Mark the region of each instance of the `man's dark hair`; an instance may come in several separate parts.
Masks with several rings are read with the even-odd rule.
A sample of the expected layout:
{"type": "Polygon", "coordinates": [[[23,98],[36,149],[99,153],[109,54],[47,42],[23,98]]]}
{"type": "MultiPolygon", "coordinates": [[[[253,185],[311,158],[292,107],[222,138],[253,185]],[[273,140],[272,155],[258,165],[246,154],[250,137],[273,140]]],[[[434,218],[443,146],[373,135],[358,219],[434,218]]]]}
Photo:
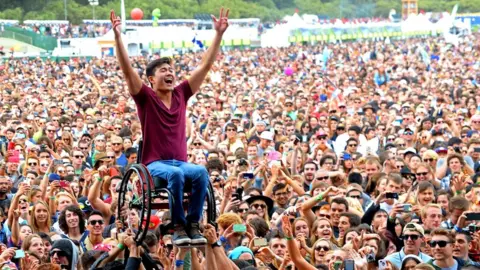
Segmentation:
{"type": "Polygon", "coordinates": [[[52,241],[49,235],[43,232],[37,232],[38,236],[39,235],[42,240],[47,241],[51,244],[52,244],[52,241]]]}
{"type": "Polygon", "coordinates": [[[273,186],[272,190],[272,194],[275,195],[277,194],[275,193],[279,190],[282,190],[286,188],[286,184],[282,183],[280,183],[276,184],[275,186],[273,186]]]}
{"type": "Polygon", "coordinates": [[[348,218],[349,219],[350,227],[356,227],[360,225],[361,223],[361,219],[358,215],[351,213],[343,213],[339,215],[341,216],[340,217],[344,216],[348,218]]]}
{"type": "Polygon", "coordinates": [[[236,125],[232,123],[228,123],[225,127],[225,131],[229,128],[231,128],[235,130],[236,132],[237,130],[237,126],[236,125]]]}
{"type": "Polygon", "coordinates": [[[324,155],[320,160],[320,166],[323,166],[325,162],[329,159],[331,159],[333,163],[333,166],[336,162],[336,160],[334,156],[332,155],[326,154],[328,155],[324,155]]]}
{"type": "Polygon", "coordinates": [[[105,251],[91,250],[84,253],[83,254],[80,258],[80,262],[82,266],[82,269],[90,269],[90,268],[95,262],[105,251]]]}
{"type": "Polygon", "coordinates": [[[58,221],[59,223],[60,229],[67,234],[68,234],[68,228],[69,230],[66,220],[66,211],[72,212],[76,214],[79,218],[79,223],[80,233],[84,233],[86,228],[85,227],[85,218],[84,214],[80,208],[76,205],[68,205],[60,214],[58,221]]]}
{"type": "Polygon", "coordinates": [[[159,243],[157,242],[159,242],[157,237],[153,232],[149,231],[147,233],[144,241],[146,245],[150,248],[151,247],[153,247],[159,243]]]}
{"type": "Polygon", "coordinates": [[[268,225],[264,219],[259,217],[255,217],[249,221],[249,223],[253,228],[255,231],[255,236],[261,237],[262,238],[266,236],[269,230],[269,226],[268,225]]]}
{"type": "Polygon", "coordinates": [[[220,160],[215,158],[216,159],[211,159],[207,161],[206,168],[209,173],[216,170],[217,171],[221,173],[223,171],[224,167],[221,161],[220,160]]]}
{"type": "Polygon", "coordinates": [[[363,178],[361,174],[357,172],[353,172],[348,175],[348,181],[350,184],[355,183],[361,185],[362,185],[363,179],[363,178]]]}
{"type": "Polygon", "coordinates": [[[138,152],[136,148],[131,147],[129,148],[125,151],[125,155],[127,159],[128,158],[133,154],[137,154],[137,152],[138,152]]]}
{"type": "Polygon", "coordinates": [[[104,218],[103,214],[99,211],[97,210],[93,210],[88,216],[87,221],[91,216],[95,215],[102,216],[100,217],[104,218]]]}
{"type": "Polygon", "coordinates": [[[148,77],[153,76],[157,68],[159,68],[161,65],[166,64],[171,65],[172,61],[171,58],[167,57],[163,57],[152,61],[147,65],[146,70],[146,76],[148,77]]]}
{"type": "Polygon", "coordinates": [[[333,205],[333,203],[340,204],[341,204],[345,205],[346,209],[347,212],[349,210],[349,206],[348,202],[345,198],[341,197],[337,197],[333,199],[332,198],[331,205],[333,205]]]}
{"type": "Polygon", "coordinates": [[[315,166],[315,170],[318,170],[318,166],[315,162],[311,161],[308,161],[304,164],[303,169],[304,169],[306,165],[313,164],[315,166]]]}

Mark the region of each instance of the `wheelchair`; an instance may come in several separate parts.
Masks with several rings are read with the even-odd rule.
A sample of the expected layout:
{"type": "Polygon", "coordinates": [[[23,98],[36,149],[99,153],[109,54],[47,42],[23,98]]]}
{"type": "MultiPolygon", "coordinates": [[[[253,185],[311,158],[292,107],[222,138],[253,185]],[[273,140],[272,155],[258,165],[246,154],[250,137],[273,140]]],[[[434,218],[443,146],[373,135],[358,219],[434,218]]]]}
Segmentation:
{"type": "MultiPolygon", "coordinates": [[[[140,140],[137,157],[137,163],[132,165],[126,172],[122,180],[118,189],[118,208],[117,217],[121,217],[121,209],[127,204],[129,211],[137,211],[139,220],[138,228],[135,233],[134,240],[138,246],[142,245],[149,228],[152,210],[164,210],[169,209],[172,217],[176,214],[173,210],[176,203],[183,203],[184,209],[188,209],[188,203],[192,190],[191,181],[185,181],[183,202],[175,201],[168,187],[168,181],[159,177],[152,177],[149,172],[146,166],[141,163],[141,157],[143,141],[140,140]],[[131,198],[126,197],[130,192],[131,198]]],[[[207,204],[206,213],[207,222],[216,227],[216,204],[213,187],[210,181],[207,187],[206,204],[207,204]]],[[[171,221],[170,223],[161,225],[165,230],[173,234],[173,225],[171,221]]]]}

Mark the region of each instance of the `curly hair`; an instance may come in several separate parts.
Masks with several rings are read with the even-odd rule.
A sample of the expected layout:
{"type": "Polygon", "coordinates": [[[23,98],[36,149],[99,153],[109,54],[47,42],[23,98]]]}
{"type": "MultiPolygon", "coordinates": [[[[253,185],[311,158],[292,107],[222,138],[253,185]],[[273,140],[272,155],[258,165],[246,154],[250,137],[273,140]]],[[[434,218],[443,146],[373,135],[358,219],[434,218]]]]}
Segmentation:
{"type": "Polygon", "coordinates": [[[69,205],[61,212],[58,221],[61,230],[67,234],[68,234],[69,228],[67,224],[66,217],[66,213],[67,211],[75,213],[79,218],[79,223],[80,233],[84,233],[86,229],[85,224],[86,220],[84,214],[80,208],[76,205],[69,205]]]}

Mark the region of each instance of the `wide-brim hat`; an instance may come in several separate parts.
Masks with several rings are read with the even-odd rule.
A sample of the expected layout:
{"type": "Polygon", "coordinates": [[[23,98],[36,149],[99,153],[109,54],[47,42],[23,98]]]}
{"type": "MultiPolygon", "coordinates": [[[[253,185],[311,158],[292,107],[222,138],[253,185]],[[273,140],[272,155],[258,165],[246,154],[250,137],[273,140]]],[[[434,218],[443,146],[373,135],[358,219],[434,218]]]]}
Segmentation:
{"type": "Polygon", "coordinates": [[[249,205],[253,203],[254,201],[261,200],[265,202],[267,206],[268,209],[267,210],[268,212],[272,210],[274,205],[274,201],[270,198],[262,195],[256,195],[258,196],[253,196],[248,198],[246,201],[249,205]]]}

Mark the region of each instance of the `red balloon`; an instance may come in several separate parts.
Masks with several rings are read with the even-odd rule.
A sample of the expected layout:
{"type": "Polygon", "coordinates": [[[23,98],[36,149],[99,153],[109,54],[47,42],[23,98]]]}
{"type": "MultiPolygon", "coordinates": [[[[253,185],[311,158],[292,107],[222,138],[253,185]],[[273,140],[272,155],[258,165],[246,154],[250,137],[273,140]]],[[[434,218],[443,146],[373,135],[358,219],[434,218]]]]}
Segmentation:
{"type": "Polygon", "coordinates": [[[140,20],[142,19],[144,14],[143,15],[143,11],[139,8],[134,8],[131,12],[131,18],[134,20],[140,20]]]}

